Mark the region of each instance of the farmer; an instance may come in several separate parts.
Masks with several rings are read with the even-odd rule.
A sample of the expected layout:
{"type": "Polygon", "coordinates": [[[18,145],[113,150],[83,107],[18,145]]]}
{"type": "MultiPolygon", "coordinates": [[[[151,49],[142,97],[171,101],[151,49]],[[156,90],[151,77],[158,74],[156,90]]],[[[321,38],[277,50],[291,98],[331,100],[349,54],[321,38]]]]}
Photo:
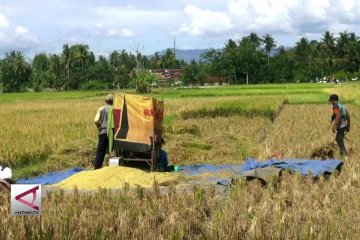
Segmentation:
{"type": "Polygon", "coordinates": [[[332,129],[333,133],[336,133],[336,138],[335,138],[340,150],[340,155],[343,156],[347,156],[347,152],[345,146],[344,140],[346,133],[350,131],[350,116],[346,109],[344,104],[340,104],[338,95],[334,94],[330,94],[329,100],[331,103],[333,107],[332,124],[332,129]]]}
{"type": "MultiPolygon", "coordinates": [[[[98,169],[102,168],[103,163],[106,152],[109,146],[109,136],[113,137],[111,133],[112,129],[110,125],[109,127],[109,115],[112,115],[113,95],[109,93],[106,97],[105,102],[106,104],[98,109],[94,121],[99,131],[99,138],[97,147],[96,156],[94,163],[94,169],[98,169]]],[[[108,150],[111,151],[111,149],[108,150]]]]}

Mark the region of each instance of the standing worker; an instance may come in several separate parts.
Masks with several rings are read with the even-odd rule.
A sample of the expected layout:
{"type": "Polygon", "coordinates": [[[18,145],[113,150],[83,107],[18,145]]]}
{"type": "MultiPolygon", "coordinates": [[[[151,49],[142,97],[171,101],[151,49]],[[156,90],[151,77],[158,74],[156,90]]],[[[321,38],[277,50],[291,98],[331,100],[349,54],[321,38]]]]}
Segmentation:
{"type": "Polygon", "coordinates": [[[347,152],[345,146],[344,140],[346,133],[350,131],[350,116],[344,104],[340,104],[338,95],[334,94],[331,94],[329,100],[331,103],[333,107],[332,124],[332,129],[333,133],[336,133],[336,138],[335,138],[340,150],[340,155],[343,156],[347,156],[347,152]]]}
{"type": "Polygon", "coordinates": [[[112,149],[113,126],[112,116],[113,94],[108,94],[106,97],[105,102],[106,104],[98,109],[94,121],[99,131],[99,137],[94,165],[94,169],[98,169],[102,168],[103,163],[107,149],[109,148],[109,151],[113,150],[112,149]],[[109,141],[110,139],[110,143],[109,145],[109,141]]]}

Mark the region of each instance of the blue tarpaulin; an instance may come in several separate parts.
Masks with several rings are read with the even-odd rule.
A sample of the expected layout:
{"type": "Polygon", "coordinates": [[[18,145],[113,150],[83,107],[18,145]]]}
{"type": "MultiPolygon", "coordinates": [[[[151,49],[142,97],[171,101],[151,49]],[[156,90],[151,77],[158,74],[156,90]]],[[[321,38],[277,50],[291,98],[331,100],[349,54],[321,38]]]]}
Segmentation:
{"type": "Polygon", "coordinates": [[[297,159],[289,159],[273,160],[273,159],[261,162],[253,159],[248,159],[244,164],[240,172],[244,172],[249,171],[255,169],[269,167],[274,167],[284,169],[288,169],[299,173],[304,176],[307,176],[310,171],[313,177],[317,177],[326,173],[333,173],[336,169],[340,169],[343,163],[341,161],[332,159],[328,160],[319,160],[297,159]]]}
{"type": "Polygon", "coordinates": [[[23,179],[25,178],[20,179],[15,183],[19,184],[41,184],[45,185],[50,184],[54,184],[63,180],[81,171],[86,170],[83,168],[73,168],[65,171],[55,172],[50,173],[46,174],[36,177],[28,179],[23,179]]]}
{"type": "MultiPolygon", "coordinates": [[[[320,160],[298,159],[287,159],[275,160],[273,159],[261,162],[254,159],[248,159],[243,165],[229,164],[218,165],[206,164],[183,165],[179,167],[179,173],[181,173],[190,176],[201,175],[205,173],[216,173],[224,171],[230,172],[242,175],[242,173],[256,169],[260,169],[269,167],[273,167],[283,169],[288,169],[299,173],[305,176],[310,172],[315,177],[322,175],[325,173],[331,173],[338,169],[340,169],[343,163],[338,160],[320,160]]],[[[65,171],[55,172],[46,174],[30,179],[20,179],[15,183],[22,184],[54,184],[63,180],[81,171],[86,170],[83,168],[73,168],[65,171]]],[[[209,178],[212,182],[216,182],[226,186],[227,178],[212,177],[214,178],[209,178]]]]}
{"type": "MultiPolygon", "coordinates": [[[[192,165],[185,165],[179,166],[179,173],[181,173],[190,176],[202,175],[208,173],[214,174],[222,172],[227,172],[236,174],[240,171],[241,167],[241,165],[231,164],[215,165],[211,164],[196,164],[192,165]]],[[[216,175],[212,177],[206,176],[202,176],[202,179],[211,184],[216,184],[226,186],[229,184],[230,180],[229,178],[220,177],[216,177],[216,175]]],[[[203,181],[199,181],[200,184],[203,181]]]]}
{"type": "Polygon", "coordinates": [[[179,166],[179,172],[189,176],[200,175],[206,173],[214,173],[224,171],[238,173],[241,168],[241,165],[227,164],[220,165],[204,164],[195,164],[193,165],[185,165],[179,166]]]}
{"type": "MultiPolygon", "coordinates": [[[[269,169],[269,167],[277,168],[282,169],[286,169],[297,172],[306,177],[310,172],[314,178],[322,175],[326,173],[333,173],[336,169],[340,169],[343,163],[341,161],[333,159],[329,160],[320,160],[298,159],[284,159],[278,160],[272,159],[265,161],[258,161],[254,159],[249,159],[242,165],[229,164],[219,165],[206,164],[184,165],[179,167],[179,172],[186,175],[191,176],[201,175],[205,173],[215,173],[224,171],[231,172],[238,174],[241,176],[250,176],[254,173],[254,177],[262,177],[267,176],[262,173],[269,173],[260,171],[260,169],[269,169]],[[255,169],[259,170],[256,172],[250,172],[255,169]]],[[[230,181],[228,178],[216,177],[206,177],[209,182],[220,184],[225,186],[228,185],[230,181]]]]}

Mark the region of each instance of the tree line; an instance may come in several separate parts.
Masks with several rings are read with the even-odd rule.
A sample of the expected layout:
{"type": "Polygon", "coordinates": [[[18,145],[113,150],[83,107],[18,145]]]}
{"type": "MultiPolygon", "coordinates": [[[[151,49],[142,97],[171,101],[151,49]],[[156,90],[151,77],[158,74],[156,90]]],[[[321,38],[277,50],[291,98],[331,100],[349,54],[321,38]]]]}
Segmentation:
{"type": "Polygon", "coordinates": [[[327,30],[320,40],[310,40],[303,36],[293,47],[286,48],[282,46],[277,47],[275,39],[271,35],[267,34],[261,38],[256,33],[252,33],[237,41],[230,39],[225,45],[223,50],[208,49],[202,56],[203,67],[205,73],[218,76],[227,80],[232,84],[243,84],[247,81],[251,83],[270,83],[293,82],[309,82],[319,80],[324,78],[329,79],[333,79],[348,80],[355,77],[360,77],[359,66],[360,68],[360,43],[359,38],[355,33],[341,32],[337,38],[327,30]]]}
{"type": "Polygon", "coordinates": [[[303,36],[293,47],[277,46],[275,39],[269,33],[260,38],[255,32],[238,40],[228,39],[223,49],[207,49],[202,55],[200,61],[191,60],[190,64],[176,58],[175,54],[171,49],[167,49],[163,54],[157,53],[149,57],[144,55],[136,49],[135,54],[124,50],[110,52],[108,57],[100,56],[96,59],[94,54],[86,44],[64,45],[60,54],[38,53],[28,62],[21,51],[13,51],[6,54],[4,58],[0,60],[0,91],[5,92],[17,92],[31,90],[38,91],[49,89],[55,90],[100,89],[108,89],[114,85],[122,87],[137,87],[138,82],[136,78],[148,79],[155,82],[154,77],[147,77],[143,70],[179,68],[183,70],[182,81],[186,84],[203,84],[208,76],[215,77],[231,84],[258,83],[303,82],[313,81],[324,78],[331,79],[335,78],[345,80],[359,76],[360,58],[360,40],[356,33],[342,32],[336,37],[327,30],[320,40],[310,40],[303,36]]]}
{"type": "Polygon", "coordinates": [[[136,87],[136,81],[132,81],[132,77],[140,76],[142,74],[136,72],[143,69],[176,68],[181,68],[185,63],[183,60],[176,60],[172,50],[168,49],[163,54],[157,53],[150,57],[145,56],[136,50],[134,54],[125,50],[111,52],[108,57],[100,56],[96,59],[94,53],[90,50],[88,45],[82,44],[77,44],[70,46],[65,43],[61,54],[52,54],[40,53],[35,55],[31,61],[27,61],[23,53],[19,51],[14,51],[7,53],[3,59],[0,59],[0,90],[3,92],[18,92],[31,90],[40,91],[45,89],[52,90],[73,90],[108,89],[114,86],[119,87],[136,87]]]}

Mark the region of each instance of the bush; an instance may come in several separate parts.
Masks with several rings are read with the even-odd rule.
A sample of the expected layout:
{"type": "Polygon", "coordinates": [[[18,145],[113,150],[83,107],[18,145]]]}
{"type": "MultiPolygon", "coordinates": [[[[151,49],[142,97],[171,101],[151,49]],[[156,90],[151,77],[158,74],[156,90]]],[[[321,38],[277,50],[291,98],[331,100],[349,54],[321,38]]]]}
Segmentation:
{"type": "Polygon", "coordinates": [[[135,87],[137,92],[142,93],[149,93],[151,89],[151,85],[156,79],[155,75],[150,72],[150,71],[144,69],[142,70],[138,70],[134,72],[131,76],[130,86],[135,87]]]}
{"type": "Polygon", "coordinates": [[[107,90],[109,88],[107,83],[102,82],[95,80],[91,80],[81,85],[81,89],[84,90],[107,90]]]}
{"type": "Polygon", "coordinates": [[[351,79],[350,75],[348,74],[350,73],[348,73],[343,70],[341,71],[340,71],[335,74],[334,75],[337,80],[343,81],[347,81],[351,79]]]}

